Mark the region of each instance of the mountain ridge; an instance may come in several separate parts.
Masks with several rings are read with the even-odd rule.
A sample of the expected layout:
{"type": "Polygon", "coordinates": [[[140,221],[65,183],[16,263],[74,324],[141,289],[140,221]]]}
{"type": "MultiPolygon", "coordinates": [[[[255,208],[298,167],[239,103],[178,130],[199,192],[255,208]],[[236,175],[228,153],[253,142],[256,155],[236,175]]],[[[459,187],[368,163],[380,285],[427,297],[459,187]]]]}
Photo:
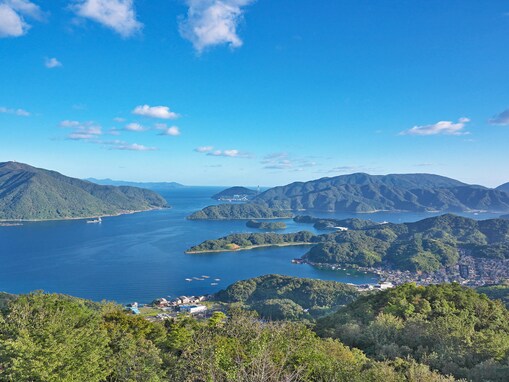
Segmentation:
{"type": "Polygon", "coordinates": [[[2,162],[0,166],[0,220],[53,220],[86,218],[97,216],[115,215],[168,207],[167,203],[161,196],[154,192],[146,189],[124,186],[119,187],[98,185],[90,182],[65,176],[55,171],[38,168],[26,164],[15,162],[2,162]]]}
{"type": "Polygon", "coordinates": [[[399,211],[412,211],[416,212],[435,211],[451,212],[474,211],[489,211],[502,212],[509,211],[509,194],[499,190],[491,189],[478,185],[471,185],[443,176],[431,174],[404,174],[370,175],[363,172],[335,177],[327,177],[305,182],[296,182],[283,186],[274,187],[262,193],[253,199],[254,203],[264,204],[271,208],[276,208],[296,210],[314,210],[356,212],[399,211]]]}

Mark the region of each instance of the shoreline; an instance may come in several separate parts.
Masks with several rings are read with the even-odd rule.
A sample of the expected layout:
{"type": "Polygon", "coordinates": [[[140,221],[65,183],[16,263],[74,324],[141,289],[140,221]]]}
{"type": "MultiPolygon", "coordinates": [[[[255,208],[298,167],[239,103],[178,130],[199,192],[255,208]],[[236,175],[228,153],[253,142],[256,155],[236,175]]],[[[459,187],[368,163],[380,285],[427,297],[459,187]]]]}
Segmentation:
{"type": "Polygon", "coordinates": [[[156,207],[154,208],[142,210],[123,211],[115,214],[95,215],[91,216],[79,217],[55,218],[49,219],[0,219],[0,223],[16,223],[31,222],[36,223],[40,222],[63,221],[83,220],[101,218],[114,217],[139,213],[167,209],[171,209],[171,207],[156,207]]]}
{"type": "Polygon", "coordinates": [[[197,254],[214,253],[233,252],[237,252],[256,249],[260,248],[277,247],[301,246],[310,245],[314,245],[317,243],[310,243],[300,242],[298,243],[291,243],[271,244],[267,244],[257,245],[245,247],[240,247],[236,249],[226,249],[214,250],[192,251],[185,251],[185,254],[197,254]]]}

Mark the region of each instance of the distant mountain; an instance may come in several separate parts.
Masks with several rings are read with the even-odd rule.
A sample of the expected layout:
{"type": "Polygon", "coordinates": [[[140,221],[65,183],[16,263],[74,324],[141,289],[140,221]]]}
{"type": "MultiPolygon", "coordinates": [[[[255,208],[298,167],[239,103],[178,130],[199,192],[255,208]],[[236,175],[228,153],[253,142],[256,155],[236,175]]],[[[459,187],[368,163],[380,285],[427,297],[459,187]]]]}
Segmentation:
{"type": "Polygon", "coordinates": [[[184,188],[185,186],[179,183],[173,182],[138,182],[120,181],[109,179],[104,179],[88,178],[84,180],[100,185],[123,186],[136,187],[148,189],[153,190],[171,190],[180,188],[184,188]]]}
{"type": "Polygon", "coordinates": [[[254,190],[239,186],[235,186],[222,191],[212,196],[213,199],[223,201],[247,201],[251,199],[259,193],[254,190]]]}
{"type": "Polygon", "coordinates": [[[496,190],[497,190],[509,193],[509,182],[504,184],[496,188],[496,190]]]}
{"type": "Polygon", "coordinates": [[[137,211],[168,207],[167,202],[155,192],[139,188],[123,186],[119,187],[98,185],[90,182],[65,176],[57,172],[33,167],[25,164],[14,162],[0,163],[0,220],[37,220],[81,218],[96,216],[113,215],[137,211]]]}
{"type": "Polygon", "coordinates": [[[299,210],[343,211],[348,212],[401,211],[413,211],[417,212],[432,211],[446,211],[450,212],[473,211],[487,211],[500,212],[509,211],[509,193],[476,185],[469,185],[453,179],[431,174],[397,174],[382,176],[375,176],[361,173],[328,178],[324,178],[307,182],[297,182],[284,186],[272,188],[255,197],[252,202],[262,204],[272,208],[299,210]]]}

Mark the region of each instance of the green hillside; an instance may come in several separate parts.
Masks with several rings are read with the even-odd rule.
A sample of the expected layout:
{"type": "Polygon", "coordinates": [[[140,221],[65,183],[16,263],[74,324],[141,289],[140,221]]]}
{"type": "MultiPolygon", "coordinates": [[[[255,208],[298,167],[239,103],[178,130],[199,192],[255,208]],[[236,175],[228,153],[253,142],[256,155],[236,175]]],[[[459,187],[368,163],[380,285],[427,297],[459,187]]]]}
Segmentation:
{"type": "Polygon", "coordinates": [[[400,358],[412,358],[446,374],[452,374],[456,377],[478,382],[491,381],[509,381],[509,312],[502,303],[493,301],[471,289],[467,289],[455,284],[449,284],[419,287],[409,283],[387,291],[361,297],[346,307],[329,316],[319,320],[315,329],[319,335],[338,339],[348,345],[361,349],[369,356],[379,360],[394,360],[400,358]]]}
{"type": "Polygon", "coordinates": [[[255,310],[262,317],[277,320],[288,319],[286,320],[310,319],[324,314],[354,300],[359,294],[355,287],[334,281],[326,281],[278,275],[267,275],[237,282],[216,294],[214,299],[226,303],[240,303],[243,307],[255,310]]]}
{"type": "Polygon", "coordinates": [[[56,172],[37,168],[24,164],[13,162],[0,163],[0,220],[40,220],[76,218],[109,215],[166,207],[168,206],[165,200],[155,192],[144,189],[124,186],[120,187],[98,185],[90,182],[68,177],[56,172]]]}
{"type": "Polygon", "coordinates": [[[484,210],[497,212],[504,211],[509,211],[509,194],[499,190],[490,189],[474,185],[468,185],[453,179],[430,174],[397,174],[382,176],[376,176],[359,173],[331,178],[324,178],[307,182],[298,182],[283,186],[269,189],[253,199],[253,202],[262,204],[272,208],[299,210],[341,211],[350,212],[399,211],[433,211],[456,212],[475,210],[484,210]]]}
{"type": "Polygon", "coordinates": [[[194,220],[237,220],[265,219],[286,218],[290,218],[294,215],[289,211],[285,211],[278,209],[268,208],[264,206],[256,204],[221,204],[207,207],[190,215],[187,219],[194,220]]]}

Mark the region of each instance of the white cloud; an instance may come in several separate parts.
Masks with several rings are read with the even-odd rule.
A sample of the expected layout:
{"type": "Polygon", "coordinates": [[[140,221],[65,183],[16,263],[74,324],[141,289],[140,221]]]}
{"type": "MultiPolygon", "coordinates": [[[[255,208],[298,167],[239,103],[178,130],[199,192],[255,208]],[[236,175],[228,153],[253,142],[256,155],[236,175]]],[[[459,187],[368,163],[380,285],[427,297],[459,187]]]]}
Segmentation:
{"type": "Polygon", "coordinates": [[[506,126],[504,125],[509,125],[509,109],[508,109],[504,111],[490,119],[489,122],[494,125],[501,125],[506,126]]]}
{"type": "Polygon", "coordinates": [[[44,14],[36,4],[26,0],[5,0],[0,3],[0,38],[5,37],[18,37],[24,35],[31,26],[25,21],[25,18],[32,18],[36,20],[41,20],[44,18],[44,14]]]}
{"type": "Polygon", "coordinates": [[[133,0],[77,0],[73,7],[77,15],[81,17],[90,19],[99,23],[115,31],[124,37],[129,37],[140,31],[144,25],[137,20],[133,4],[133,0]]]}
{"type": "Polygon", "coordinates": [[[166,119],[176,119],[180,116],[176,113],[171,111],[169,107],[165,106],[158,106],[140,105],[135,108],[132,112],[134,114],[153,118],[166,119]]]}
{"type": "Polygon", "coordinates": [[[60,67],[62,66],[62,64],[58,59],[54,58],[46,58],[45,61],[45,66],[50,69],[60,67]]]}
{"type": "Polygon", "coordinates": [[[171,126],[169,127],[165,124],[156,124],[156,129],[161,130],[163,131],[158,135],[173,136],[177,136],[181,135],[181,133],[179,127],[175,126],[171,126]]]}
{"type": "Polygon", "coordinates": [[[202,146],[194,149],[195,152],[202,153],[206,153],[211,151],[215,148],[212,146],[202,146]]]}
{"type": "Polygon", "coordinates": [[[249,158],[252,156],[247,153],[244,153],[236,149],[230,149],[228,150],[220,150],[210,151],[205,155],[220,157],[241,158],[249,158]]]}
{"type": "Polygon", "coordinates": [[[0,107],[0,113],[9,114],[13,114],[19,116],[23,116],[25,117],[30,116],[30,113],[27,111],[23,109],[13,109],[4,107],[0,107]]]}
{"type": "Polygon", "coordinates": [[[463,131],[467,124],[471,120],[468,118],[460,118],[456,123],[449,121],[440,121],[434,124],[430,125],[415,126],[408,130],[401,132],[400,135],[417,135],[421,136],[440,135],[464,135],[469,133],[463,131]]]}
{"type": "Polygon", "coordinates": [[[238,23],[242,21],[245,10],[243,8],[253,2],[253,0],[186,0],[188,7],[187,17],[180,24],[180,32],[183,37],[190,41],[198,52],[202,52],[205,48],[217,45],[227,44],[233,48],[241,47],[243,43],[237,32],[238,23]]]}
{"type": "Polygon", "coordinates": [[[285,152],[279,152],[266,155],[260,163],[264,165],[263,169],[278,170],[284,170],[303,171],[304,168],[313,167],[318,164],[305,158],[295,158],[289,154],[285,152]]]}
{"type": "Polygon", "coordinates": [[[154,147],[148,147],[137,143],[129,144],[122,142],[124,143],[113,145],[111,145],[110,148],[112,150],[116,150],[135,151],[154,151],[158,149],[154,147]]]}
{"type": "Polygon", "coordinates": [[[115,117],[113,120],[116,122],[121,123],[126,121],[126,119],[121,117],[115,117]]]}
{"type": "Polygon", "coordinates": [[[137,123],[131,123],[125,126],[125,130],[135,132],[140,132],[148,130],[143,126],[137,123]]]}
{"type": "Polygon", "coordinates": [[[82,122],[70,120],[64,120],[60,122],[60,127],[65,128],[69,128],[73,130],[70,134],[67,135],[67,138],[73,140],[90,140],[95,139],[99,136],[103,134],[101,126],[92,121],[82,122]]]}

